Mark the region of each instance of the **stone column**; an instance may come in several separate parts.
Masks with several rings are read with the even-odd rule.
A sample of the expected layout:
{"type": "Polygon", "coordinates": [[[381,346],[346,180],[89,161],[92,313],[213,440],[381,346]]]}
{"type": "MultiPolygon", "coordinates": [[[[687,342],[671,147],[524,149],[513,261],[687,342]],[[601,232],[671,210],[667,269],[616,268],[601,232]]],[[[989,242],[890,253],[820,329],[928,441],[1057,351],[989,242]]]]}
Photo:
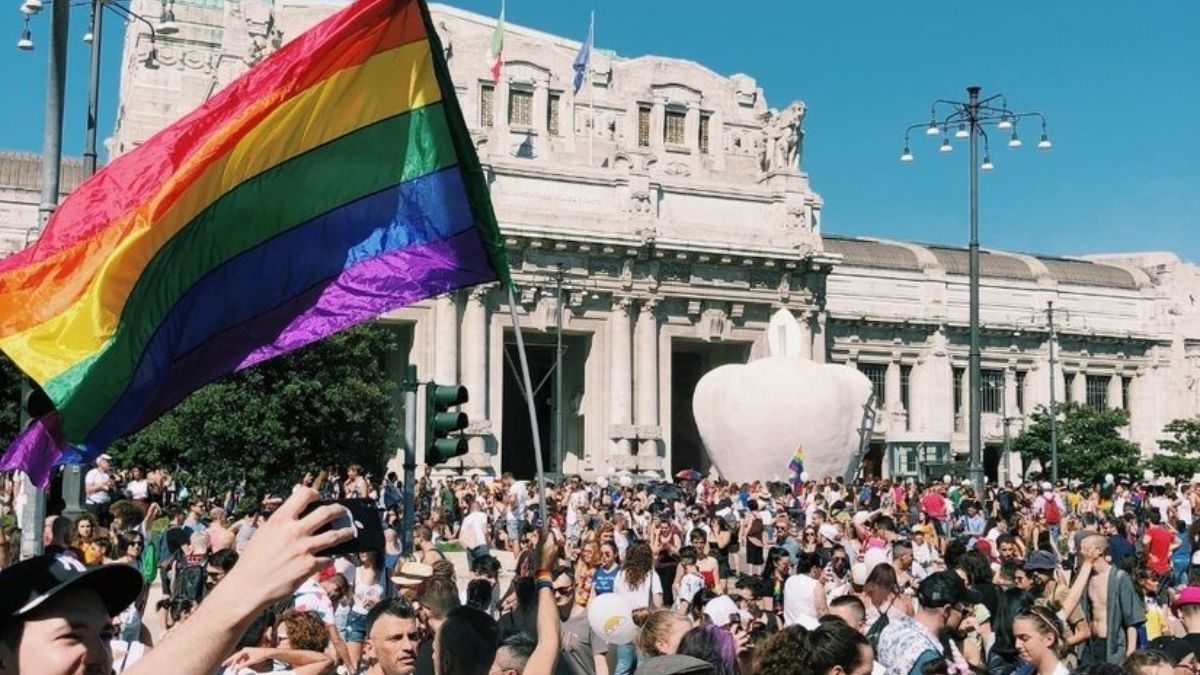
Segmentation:
{"type": "Polygon", "coordinates": [[[1086,374],[1081,370],[1074,373],[1071,382],[1071,402],[1082,405],[1086,404],[1087,400],[1086,374]]]}
{"type": "Polygon", "coordinates": [[[800,344],[799,354],[801,358],[813,360],[813,329],[812,312],[806,312],[800,314],[797,322],[799,326],[800,344]]]}
{"type": "MultiPolygon", "coordinates": [[[[469,399],[463,408],[469,417],[471,429],[486,426],[487,408],[488,358],[488,319],[487,296],[490,286],[475,286],[468,291],[462,319],[461,350],[461,383],[468,388],[469,399]]],[[[472,434],[469,438],[469,455],[479,457],[485,453],[485,438],[472,434]]]]}
{"type": "Polygon", "coordinates": [[[685,146],[698,156],[699,153],[699,122],[700,112],[696,103],[689,103],[687,107],[685,118],[685,146]]]}
{"type": "Polygon", "coordinates": [[[542,136],[546,135],[548,131],[548,105],[549,101],[548,80],[539,80],[535,81],[532,102],[533,128],[542,136]]]}
{"type": "Polygon", "coordinates": [[[609,436],[613,442],[611,454],[615,459],[631,456],[632,452],[630,437],[632,429],[632,382],[630,297],[614,299],[609,320],[610,410],[610,431],[609,436]]]}
{"type": "Polygon", "coordinates": [[[666,106],[666,99],[663,97],[655,97],[651,108],[650,129],[650,148],[661,151],[664,146],[665,112],[666,106]]]}
{"type": "Polygon", "coordinates": [[[888,364],[885,376],[885,401],[881,402],[876,402],[879,408],[894,414],[899,414],[903,409],[903,404],[901,398],[901,366],[898,360],[894,359],[888,364]]]}
{"type": "Polygon", "coordinates": [[[450,384],[458,382],[458,326],[457,293],[451,292],[436,299],[434,305],[435,331],[435,349],[434,380],[440,383],[450,384]]]}
{"type": "Polygon", "coordinates": [[[824,363],[828,362],[828,357],[826,349],[826,312],[822,311],[818,311],[810,322],[812,338],[811,347],[812,360],[818,363],[824,363]]]}
{"type": "Polygon", "coordinates": [[[635,331],[635,374],[636,393],[635,420],[640,437],[638,452],[639,457],[652,457],[657,455],[658,441],[655,437],[659,425],[658,406],[658,320],[655,312],[658,302],[654,297],[642,302],[637,319],[635,331]]]}
{"type": "Polygon", "coordinates": [[[1009,366],[1004,373],[1004,405],[1001,412],[1011,418],[1016,418],[1020,417],[1020,412],[1017,405],[1017,386],[1016,373],[1013,367],[1009,366]]]}
{"type": "Polygon", "coordinates": [[[1108,385],[1108,407],[1114,409],[1125,409],[1125,404],[1123,397],[1122,378],[1119,372],[1110,377],[1108,385]]]}

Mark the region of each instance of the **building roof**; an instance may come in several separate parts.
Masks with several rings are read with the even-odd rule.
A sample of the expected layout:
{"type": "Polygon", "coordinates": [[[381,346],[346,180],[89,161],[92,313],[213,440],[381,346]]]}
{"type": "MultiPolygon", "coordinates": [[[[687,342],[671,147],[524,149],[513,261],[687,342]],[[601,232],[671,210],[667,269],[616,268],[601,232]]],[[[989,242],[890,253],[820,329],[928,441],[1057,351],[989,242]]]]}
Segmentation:
{"type": "MultiPolygon", "coordinates": [[[[35,191],[41,190],[41,168],[42,164],[40,155],[32,153],[9,151],[0,151],[0,188],[35,191]]],[[[75,189],[82,181],[82,158],[68,157],[61,160],[60,193],[65,194],[75,189]]]]}
{"type": "MultiPolygon", "coordinates": [[[[1031,281],[1047,275],[1058,283],[1130,290],[1138,290],[1138,281],[1129,270],[1117,265],[1094,260],[1024,254],[989,250],[980,252],[980,270],[983,277],[1031,281]]],[[[924,268],[942,268],[948,275],[968,275],[969,256],[967,248],[894,242],[882,240],[834,235],[823,235],[825,251],[841,255],[845,266],[908,271],[920,271],[924,268]]]]}

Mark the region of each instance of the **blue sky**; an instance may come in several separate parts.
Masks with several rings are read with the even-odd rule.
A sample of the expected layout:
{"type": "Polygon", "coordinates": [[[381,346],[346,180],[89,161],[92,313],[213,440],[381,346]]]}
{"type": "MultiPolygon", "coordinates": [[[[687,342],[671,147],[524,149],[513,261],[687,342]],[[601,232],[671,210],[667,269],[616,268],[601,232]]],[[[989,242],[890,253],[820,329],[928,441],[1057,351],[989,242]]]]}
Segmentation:
{"type": "MultiPolygon", "coordinates": [[[[507,20],[546,31],[583,38],[589,9],[597,12],[597,45],[625,56],[653,53],[695,60],[721,74],[746,73],[756,78],[774,107],[799,97],[808,104],[804,166],[825,201],[824,231],[952,244],[966,241],[967,181],[965,144],[949,156],[940,156],[932,139],[914,138],[915,163],[903,166],[898,160],[905,125],[925,120],[933,98],[963,98],[967,84],[982,85],[985,94],[1004,92],[1014,109],[1042,111],[1049,119],[1054,150],[992,148],[996,170],[981,180],[981,233],[984,246],[1063,255],[1167,249],[1200,263],[1200,121],[1200,1],[1125,2],[1068,0],[933,4],[872,0],[833,2],[744,0],[730,4],[701,0],[611,0],[597,5],[573,0],[509,0],[507,20]]],[[[14,49],[22,26],[17,0],[6,0],[0,15],[0,84],[9,95],[0,110],[0,149],[40,150],[48,16],[36,16],[32,26],[39,49],[25,54],[14,49]]],[[[81,38],[89,18],[85,7],[73,10],[64,144],[68,154],[81,153],[88,51],[81,38]]],[[[103,66],[101,137],[111,132],[116,109],[122,25],[109,13],[103,66]]],[[[500,0],[460,0],[452,4],[474,11],[497,13],[500,0]]]]}

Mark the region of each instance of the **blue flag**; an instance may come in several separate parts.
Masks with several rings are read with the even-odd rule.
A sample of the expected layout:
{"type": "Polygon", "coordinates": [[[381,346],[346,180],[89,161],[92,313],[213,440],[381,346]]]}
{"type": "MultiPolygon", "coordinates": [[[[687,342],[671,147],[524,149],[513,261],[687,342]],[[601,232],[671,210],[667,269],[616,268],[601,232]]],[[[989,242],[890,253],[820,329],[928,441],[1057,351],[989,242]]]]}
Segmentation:
{"type": "Polygon", "coordinates": [[[590,55],[593,43],[594,15],[589,25],[588,37],[581,46],[575,58],[573,65],[574,75],[573,82],[574,92],[577,93],[581,87],[584,80],[590,59],[590,55]]]}

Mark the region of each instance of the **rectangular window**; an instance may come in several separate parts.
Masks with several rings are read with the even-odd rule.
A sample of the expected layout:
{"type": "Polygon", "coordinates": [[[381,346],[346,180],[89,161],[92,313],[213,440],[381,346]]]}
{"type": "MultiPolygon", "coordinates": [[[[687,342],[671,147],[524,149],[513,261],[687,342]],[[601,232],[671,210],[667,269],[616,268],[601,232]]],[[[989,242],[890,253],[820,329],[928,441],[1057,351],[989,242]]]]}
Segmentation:
{"type": "Polygon", "coordinates": [[[510,126],[519,126],[530,127],[533,123],[533,95],[532,91],[517,89],[511,89],[509,102],[508,121],[510,126]]]}
{"type": "Polygon", "coordinates": [[[638,114],[637,123],[638,121],[637,135],[638,147],[650,147],[651,108],[647,106],[641,106],[638,110],[638,114]]]}
{"type": "Polygon", "coordinates": [[[1086,386],[1086,405],[1097,410],[1105,410],[1108,406],[1108,388],[1111,377],[1107,376],[1101,376],[1087,375],[1085,380],[1086,386]]]}
{"type": "Polygon", "coordinates": [[[1132,411],[1131,393],[1131,389],[1133,378],[1131,377],[1121,377],[1122,399],[1124,411],[1132,411]]]}
{"type": "Polygon", "coordinates": [[[709,143],[711,115],[707,113],[701,113],[699,120],[699,141],[698,145],[700,154],[709,154],[709,143]]]}
{"type": "Polygon", "coordinates": [[[980,412],[997,414],[1003,412],[1003,405],[1005,389],[1004,382],[1004,371],[998,370],[981,370],[980,377],[981,390],[980,395],[980,412]]]}
{"type": "Polygon", "coordinates": [[[861,372],[866,376],[871,383],[873,392],[875,397],[874,406],[880,409],[884,408],[886,387],[886,376],[887,366],[882,364],[860,363],[858,367],[861,372]]]}
{"type": "Polygon", "coordinates": [[[906,430],[911,428],[912,409],[911,408],[911,395],[910,382],[912,367],[908,365],[901,365],[901,372],[900,383],[901,393],[901,403],[906,413],[906,430]]]}
{"type": "Polygon", "coordinates": [[[548,97],[547,122],[547,127],[548,133],[552,136],[558,136],[560,132],[559,128],[561,95],[556,92],[551,92],[548,97]]]}
{"type": "Polygon", "coordinates": [[[1028,373],[1025,371],[1018,371],[1016,374],[1016,390],[1017,408],[1016,415],[1022,415],[1026,414],[1025,403],[1025,388],[1026,378],[1028,373]]]}
{"type": "Polygon", "coordinates": [[[665,112],[664,133],[663,139],[665,144],[675,146],[683,146],[686,142],[685,134],[686,112],[669,110],[665,112]]]}
{"type": "Polygon", "coordinates": [[[480,113],[479,123],[481,127],[489,128],[494,126],[494,86],[489,84],[483,84],[480,88],[480,103],[479,107],[480,113]]]}

